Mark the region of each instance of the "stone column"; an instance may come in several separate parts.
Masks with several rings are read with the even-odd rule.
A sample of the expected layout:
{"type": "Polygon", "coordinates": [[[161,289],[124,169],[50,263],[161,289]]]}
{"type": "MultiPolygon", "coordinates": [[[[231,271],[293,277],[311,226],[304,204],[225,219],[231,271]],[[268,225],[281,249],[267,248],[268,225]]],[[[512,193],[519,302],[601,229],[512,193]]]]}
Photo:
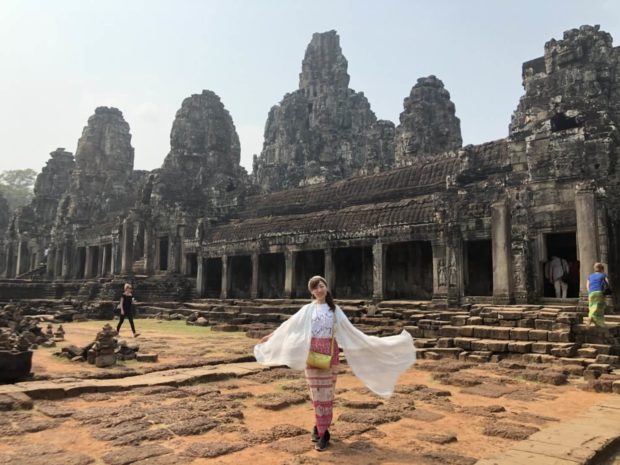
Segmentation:
{"type": "Polygon", "coordinates": [[[62,276],[62,266],[64,253],[63,249],[63,245],[61,245],[56,248],[54,262],[54,278],[58,278],[62,276]]]}
{"type": "Polygon", "coordinates": [[[447,276],[446,255],[447,256],[445,243],[442,239],[432,241],[433,271],[433,294],[432,298],[433,302],[440,303],[447,306],[447,292],[448,287],[447,276]]]}
{"type": "Polygon", "coordinates": [[[187,273],[187,258],[185,252],[185,245],[184,241],[185,237],[185,224],[177,226],[177,272],[185,274],[187,273]]]}
{"type": "Polygon", "coordinates": [[[514,299],[512,287],[511,244],[510,235],[511,229],[510,220],[510,216],[507,203],[504,201],[495,204],[491,206],[492,242],[493,278],[493,303],[503,305],[512,303],[514,299]]]}
{"type": "Polygon", "coordinates": [[[597,221],[596,201],[594,193],[594,187],[590,185],[578,185],[575,199],[578,255],[580,263],[580,295],[583,299],[587,297],[587,280],[589,275],[592,271],[593,264],[599,260],[598,226],[597,221]]]}
{"type": "Polygon", "coordinates": [[[30,259],[28,251],[27,242],[21,239],[18,243],[18,251],[16,269],[16,277],[28,271],[30,267],[30,259]]]}
{"type": "Polygon", "coordinates": [[[52,279],[55,275],[55,267],[54,269],[55,262],[56,248],[54,247],[49,247],[48,249],[48,253],[46,259],[46,275],[48,279],[52,279]]]}
{"type": "Polygon", "coordinates": [[[96,272],[96,276],[103,276],[105,273],[104,262],[104,258],[105,246],[103,245],[99,245],[98,248],[98,264],[96,272]]]}
{"type": "Polygon", "coordinates": [[[107,244],[105,244],[101,246],[100,276],[106,276],[109,270],[109,259],[110,261],[109,252],[109,248],[107,244]]]}
{"type": "Polygon", "coordinates": [[[151,225],[147,224],[145,227],[144,256],[145,256],[145,271],[147,275],[153,275],[155,271],[155,243],[156,243],[153,229],[151,225]]]}
{"type": "Polygon", "coordinates": [[[258,290],[259,278],[259,254],[254,252],[251,256],[252,266],[252,274],[251,285],[250,298],[254,299],[258,298],[259,294],[258,290]]]}
{"type": "Polygon", "coordinates": [[[94,277],[93,276],[92,270],[93,260],[93,248],[90,246],[85,246],[85,257],[84,272],[84,276],[82,276],[86,279],[94,277]]]}
{"type": "Polygon", "coordinates": [[[201,253],[197,253],[197,274],[196,278],[197,292],[197,296],[200,298],[204,297],[206,293],[206,276],[204,262],[204,258],[201,253]]]}
{"type": "Polygon", "coordinates": [[[221,259],[222,261],[222,280],[221,293],[220,298],[225,299],[229,298],[230,292],[230,272],[231,270],[229,264],[229,258],[227,255],[223,255],[221,259]]]}
{"type": "Polygon", "coordinates": [[[324,250],[325,256],[325,261],[324,259],[325,267],[325,278],[330,288],[334,286],[336,277],[335,275],[334,258],[334,252],[333,248],[329,247],[324,250]]]}
{"type": "Polygon", "coordinates": [[[284,298],[292,298],[293,294],[295,278],[295,253],[292,251],[287,249],[285,252],[285,275],[284,298]]]}
{"type": "Polygon", "coordinates": [[[446,258],[447,292],[448,306],[456,306],[460,304],[463,287],[463,266],[462,253],[463,247],[460,232],[458,226],[454,226],[449,230],[448,239],[446,243],[446,258]]]}
{"type": "Polygon", "coordinates": [[[8,242],[5,248],[5,253],[6,257],[5,262],[4,276],[7,278],[13,278],[15,275],[15,265],[13,248],[13,244],[10,242],[8,242]]]}
{"type": "Polygon", "coordinates": [[[387,247],[382,243],[377,242],[372,246],[373,258],[373,300],[383,300],[384,296],[385,282],[384,277],[386,254],[387,247]]]}
{"type": "Polygon", "coordinates": [[[63,244],[62,263],[62,279],[70,279],[72,276],[72,267],[73,249],[73,245],[71,241],[67,241],[63,244]]]}
{"type": "Polygon", "coordinates": [[[133,262],[133,222],[127,218],[123,221],[122,244],[121,273],[126,274],[130,274],[132,270],[133,262]]]}

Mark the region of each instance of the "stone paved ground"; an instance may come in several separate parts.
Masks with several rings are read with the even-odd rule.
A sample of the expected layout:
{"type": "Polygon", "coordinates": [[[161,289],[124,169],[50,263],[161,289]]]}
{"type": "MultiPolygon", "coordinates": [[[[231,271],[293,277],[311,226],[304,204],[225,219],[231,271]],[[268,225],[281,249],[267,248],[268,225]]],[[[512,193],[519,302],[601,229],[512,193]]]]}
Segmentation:
{"type": "MultiPolygon", "coordinates": [[[[205,330],[188,333],[183,328],[165,323],[151,329],[143,325],[144,346],[155,340],[164,348],[164,360],[150,368],[169,367],[159,372],[116,380],[86,378],[80,383],[93,389],[75,389],[75,373],[84,373],[83,368],[67,363],[47,367],[46,373],[51,380],[41,381],[39,386],[65,387],[70,396],[59,400],[31,399],[12,393],[12,401],[0,397],[0,465],[61,464],[153,465],[164,464],[245,464],[264,463],[288,465],[315,464],[472,464],[482,458],[481,464],[584,464],[591,452],[620,433],[618,395],[582,391],[576,384],[557,386],[531,382],[508,374],[500,365],[464,365],[453,361],[422,361],[401,378],[395,395],[387,401],[370,394],[343,365],[339,378],[332,446],[322,454],[313,450],[309,435],[313,417],[305,383],[299,373],[288,369],[264,370],[251,362],[177,369],[172,366],[185,363],[184,352],[191,348],[191,358],[217,353],[217,357],[226,355],[226,346],[238,353],[242,347],[249,350],[254,341],[232,334],[212,334],[205,330]],[[451,377],[437,376],[449,372],[451,377]]],[[[89,327],[96,331],[95,323],[68,325],[67,344],[88,338],[89,327]]],[[[44,363],[49,354],[38,352],[34,364],[44,363]]],[[[617,458],[608,457],[605,465],[617,465],[617,458]]],[[[12,388],[18,390],[34,386],[26,383],[12,388]]],[[[131,367],[135,371],[146,370],[147,365],[131,367]]]]}

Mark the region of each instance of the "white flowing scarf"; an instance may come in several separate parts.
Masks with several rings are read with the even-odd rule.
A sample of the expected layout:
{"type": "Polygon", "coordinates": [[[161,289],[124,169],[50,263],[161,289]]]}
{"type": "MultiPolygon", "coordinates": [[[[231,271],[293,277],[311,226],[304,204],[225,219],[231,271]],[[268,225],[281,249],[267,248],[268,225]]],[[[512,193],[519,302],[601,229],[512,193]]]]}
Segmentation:
{"type": "MultiPolygon", "coordinates": [[[[380,338],[375,336],[369,336],[354,327],[342,310],[336,305],[335,339],[343,350],[348,363],[355,375],[372,391],[378,395],[387,398],[392,395],[399,375],[415,363],[416,355],[412,337],[405,329],[398,335],[380,338]]],[[[310,348],[311,332],[311,321],[313,304],[307,304],[276,329],[268,341],[254,346],[254,355],[260,364],[271,366],[286,365],[293,369],[306,369],[306,359],[310,348]]]]}

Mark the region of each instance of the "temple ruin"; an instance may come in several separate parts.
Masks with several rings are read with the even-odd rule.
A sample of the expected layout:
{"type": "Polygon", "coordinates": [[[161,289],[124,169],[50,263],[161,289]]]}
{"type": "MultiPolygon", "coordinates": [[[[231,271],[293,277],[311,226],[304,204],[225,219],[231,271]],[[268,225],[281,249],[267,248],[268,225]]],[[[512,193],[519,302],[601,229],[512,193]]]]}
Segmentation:
{"type": "Polygon", "coordinates": [[[37,177],[33,201],[9,217],[6,203],[0,197],[0,226],[3,230],[1,300],[77,296],[93,299],[116,299],[124,279],[136,280],[142,299],[243,298],[307,298],[306,283],[309,275],[325,274],[337,299],[415,299],[450,309],[468,303],[521,304],[538,303],[555,295],[544,277],[543,266],[552,254],[567,259],[575,271],[568,298],[585,300],[587,277],[594,262],[601,261],[608,267],[614,292],[620,257],[620,180],[617,168],[620,153],[620,47],[613,47],[612,37],[597,26],[583,26],[545,44],[544,55],[522,64],[523,91],[505,139],[464,147],[455,106],[441,80],[434,76],[420,77],[405,100],[399,124],[377,119],[363,93],[350,89],[346,63],[336,31],[314,34],[303,59],[298,86],[268,112],[262,153],[255,157],[251,175],[240,164],[240,142],[231,116],[216,94],[207,90],[184,99],[172,125],[170,149],[160,168],[150,172],[135,170],[130,128],[119,109],[99,107],[87,122],[74,155],[59,147],[37,177]]]}

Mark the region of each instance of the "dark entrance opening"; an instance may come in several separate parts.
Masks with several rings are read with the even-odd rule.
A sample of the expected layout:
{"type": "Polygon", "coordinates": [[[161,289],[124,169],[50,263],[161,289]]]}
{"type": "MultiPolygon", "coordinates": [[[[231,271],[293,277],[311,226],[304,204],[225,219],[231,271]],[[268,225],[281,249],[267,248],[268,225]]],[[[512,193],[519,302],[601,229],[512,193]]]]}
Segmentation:
{"type": "Polygon", "coordinates": [[[158,247],[158,252],[159,264],[158,269],[161,271],[166,271],[168,268],[168,262],[169,240],[167,235],[158,239],[159,246],[158,247]]]}
{"type": "Polygon", "coordinates": [[[99,275],[99,250],[100,250],[99,246],[95,246],[91,247],[91,255],[92,253],[91,265],[90,276],[91,276],[95,277],[99,275]]]}
{"type": "Polygon", "coordinates": [[[111,266],[112,247],[111,244],[107,244],[102,247],[104,247],[103,262],[103,274],[104,276],[112,273],[111,266]]]}
{"type": "Polygon", "coordinates": [[[323,276],[325,267],[325,254],[324,250],[306,250],[295,253],[295,284],[293,288],[294,297],[301,298],[311,297],[307,288],[307,283],[312,276],[319,275],[323,276]]]}
{"type": "Polygon", "coordinates": [[[191,276],[194,277],[197,275],[198,267],[197,254],[195,253],[189,253],[187,254],[186,255],[186,269],[185,271],[187,276],[191,276]]]}
{"type": "Polygon", "coordinates": [[[492,249],[492,240],[465,241],[465,274],[464,293],[468,296],[493,296],[493,272],[492,249]]]}
{"type": "Polygon", "coordinates": [[[249,298],[250,294],[252,275],[252,262],[250,256],[232,256],[229,263],[230,269],[230,274],[229,274],[231,282],[229,283],[231,292],[230,298],[249,298]]]}
{"type": "Polygon", "coordinates": [[[363,298],[372,296],[373,276],[373,268],[372,249],[369,247],[336,248],[334,255],[335,277],[335,282],[332,286],[334,295],[339,298],[363,298]]]}
{"type": "Polygon", "coordinates": [[[403,243],[391,244],[387,246],[385,266],[385,296],[389,299],[413,299],[428,300],[432,299],[433,281],[432,246],[430,241],[413,241],[403,243]]]}
{"type": "Polygon", "coordinates": [[[282,298],[284,295],[285,271],[285,259],[283,253],[270,253],[259,255],[258,295],[260,298],[282,298]]]}
{"type": "Polygon", "coordinates": [[[76,279],[80,279],[84,278],[85,274],[86,256],[86,251],[85,247],[78,247],[77,252],[77,264],[76,279]]]}
{"type": "Polygon", "coordinates": [[[581,127],[583,126],[583,122],[577,117],[569,117],[562,113],[558,113],[552,117],[550,121],[551,125],[551,132],[557,132],[569,129],[581,127]]]}
{"type": "Polygon", "coordinates": [[[222,284],[222,262],[221,258],[207,258],[204,263],[205,271],[205,297],[219,298],[221,294],[222,284]]]}
{"type": "MultiPolygon", "coordinates": [[[[553,256],[566,260],[568,267],[568,275],[566,282],[568,286],[567,293],[567,298],[575,298],[579,297],[580,276],[580,264],[577,259],[576,232],[569,232],[567,233],[550,233],[545,236],[547,254],[546,258],[548,262],[553,256]]],[[[547,268],[545,262],[541,271],[544,280],[543,297],[556,297],[554,284],[548,279],[545,272],[547,268]]]]}

